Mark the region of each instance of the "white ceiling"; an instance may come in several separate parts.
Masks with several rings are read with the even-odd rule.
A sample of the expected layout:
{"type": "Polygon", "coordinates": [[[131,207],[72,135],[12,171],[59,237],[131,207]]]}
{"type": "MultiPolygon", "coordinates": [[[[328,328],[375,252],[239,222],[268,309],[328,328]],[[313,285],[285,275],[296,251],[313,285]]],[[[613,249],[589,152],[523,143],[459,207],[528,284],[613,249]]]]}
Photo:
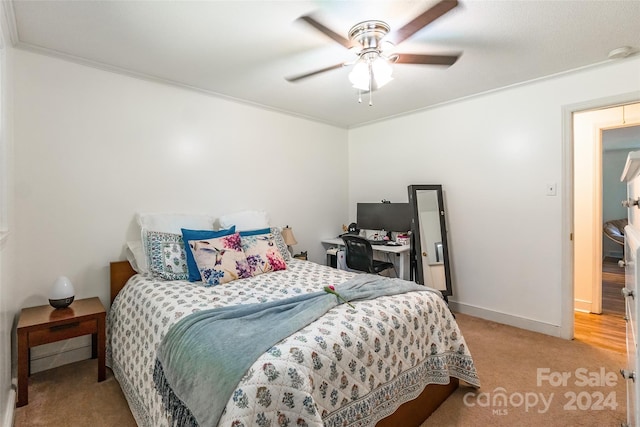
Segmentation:
{"type": "Polygon", "coordinates": [[[19,0],[7,3],[13,46],[61,56],[99,67],[175,84],[344,127],[351,127],[550,75],[606,62],[609,51],[624,45],[640,51],[640,0],[615,1],[515,0],[508,1],[462,0],[460,5],[398,46],[399,52],[443,54],[462,52],[460,59],[451,67],[423,65],[394,64],[394,81],[373,94],[374,106],[357,103],[357,94],[348,81],[349,68],[333,70],[296,83],[289,83],[283,78],[353,59],[352,53],[296,18],[311,13],[328,27],[346,37],[351,25],[367,19],[384,20],[395,30],[434,4],[437,0],[421,1],[166,1],[85,0],[55,1],[19,0]]]}

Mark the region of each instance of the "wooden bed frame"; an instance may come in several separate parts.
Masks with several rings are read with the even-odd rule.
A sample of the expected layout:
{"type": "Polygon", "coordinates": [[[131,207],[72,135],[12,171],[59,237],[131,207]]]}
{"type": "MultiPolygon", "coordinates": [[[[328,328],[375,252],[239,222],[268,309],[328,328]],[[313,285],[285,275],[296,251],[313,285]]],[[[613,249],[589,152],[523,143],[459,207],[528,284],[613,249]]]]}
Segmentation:
{"type": "MultiPolygon", "coordinates": [[[[404,403],[391,415],[379,421],[375,427],[395,427],[399,426],[408,427],[418,427],[459,387],[459,379],[451,377],[449,384],[445,385],[432,384],[428,385],[422,393],[415,399],[404,403]]],[[[110,263],[110,294],[112,302],[131,276],[132,277],[136,273],[131,266],[128,261],[118,261],[110,263]]]]}

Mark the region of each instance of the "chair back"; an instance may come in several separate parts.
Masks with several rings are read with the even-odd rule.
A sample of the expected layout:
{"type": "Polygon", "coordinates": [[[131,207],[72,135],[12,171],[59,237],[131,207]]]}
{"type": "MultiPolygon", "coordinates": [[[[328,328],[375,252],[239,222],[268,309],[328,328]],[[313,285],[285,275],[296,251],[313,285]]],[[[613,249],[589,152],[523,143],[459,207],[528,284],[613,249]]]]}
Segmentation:
{"type": "Polygon", "coordinates": [[[364,238],[354,235],[343,235],[342,238],[345,244],[346,254],[345,258],[347,267],[351,269],[375,274],[373,266],[373,250],[371,244],[364,238]]]}

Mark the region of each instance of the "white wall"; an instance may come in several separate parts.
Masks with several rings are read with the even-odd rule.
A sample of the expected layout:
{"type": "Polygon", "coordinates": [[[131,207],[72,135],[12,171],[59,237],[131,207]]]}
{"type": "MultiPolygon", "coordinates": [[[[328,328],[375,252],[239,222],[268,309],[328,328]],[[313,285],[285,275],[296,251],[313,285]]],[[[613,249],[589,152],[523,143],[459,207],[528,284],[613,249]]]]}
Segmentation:
{"type": "Polygon", "coordinates": [[[357,202],[375,200],[407,201],[407,186],[411,184],[443,184],[447,209],[453,283],[453,304],[460,310],[535,330],[558,335],[562,318],[562,238],[562,225],[564,148],[562,116],[563,106],[640,90],[640,59],[633,59],[539,81],[468,99],[398,118],[354,129],[349,132],[349,197],[352,217],[357,202]],[[370,170],[369,165],[377,161],[381,152],[386,152],[394,168],[370,170]],[[546,183],[557,183],[558,196],[546,196],[546,183]]]}
{"type": "Polygon", "coordinates": [[[241,210],[258,208],[268,210],[273,225],[293,227],[298,243],[293,250],[308,250],[310,259],[319,262],[326,260],[320,239],[338,233],[347,216],[347,130],[208,96],[195,92],[120,75],[16,49],[15,56],[15,217],[16,275],[20,280],[6,284],[16,292],[16,308],[46,304],[49,290],[56,276],[67,275],[74,284],[77,298],[99,296],[106,306],[109,302],[108,267],[110,261],[124,259],[122,249],[124,242],[138,237],[134,219],[135,212],[207,212],[216,216],[241,210]]]}

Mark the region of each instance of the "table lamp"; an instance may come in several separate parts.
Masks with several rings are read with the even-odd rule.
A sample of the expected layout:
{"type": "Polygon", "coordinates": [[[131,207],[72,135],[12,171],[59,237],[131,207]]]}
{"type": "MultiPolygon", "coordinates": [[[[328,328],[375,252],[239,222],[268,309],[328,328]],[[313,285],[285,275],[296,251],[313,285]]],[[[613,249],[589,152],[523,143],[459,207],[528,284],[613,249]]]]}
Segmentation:
{"type": "Polygon", "coordinates": [[[56,309],[61,308],[65,308],[69,306],[74,300],[75,292],[74,288],[70,280],[66,276],[62,276],[57,278],[53,285],[51,289],[49,300],[50,305],[56,309]]]}
{"type": "Polygon", "coordinates": [[[284,241],[287,246],[289,251],[292,253],[292,246],[297,244],[298,243],[293,233],[293,231],[288,225],[284,228],[283,228],[281,233],[284,241]]]}

